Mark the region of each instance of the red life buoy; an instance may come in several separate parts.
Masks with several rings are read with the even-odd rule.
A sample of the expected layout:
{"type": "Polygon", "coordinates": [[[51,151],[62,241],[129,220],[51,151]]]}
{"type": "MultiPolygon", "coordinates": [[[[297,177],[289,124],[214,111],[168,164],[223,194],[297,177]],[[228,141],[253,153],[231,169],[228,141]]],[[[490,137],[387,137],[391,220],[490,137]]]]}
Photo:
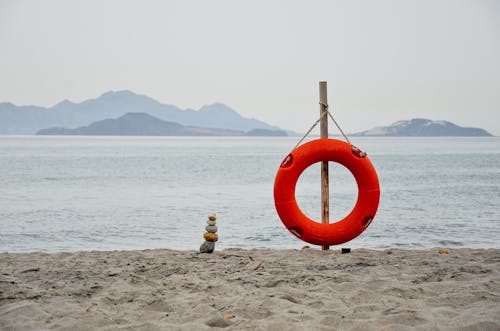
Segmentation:
{"type": "Polygon", "coordinates": [[[378,176],[372,164],[364,152],[353,146],[343,141],[332,139],[317,139],[304,144],[292,151],[282,162],[276,176],[274,184],[274,198],[277,211],[280,218],[289,231],[302,240],[311,244],[327,246],[341,244],[351,240],[359,235],[366,229],[373,219],[377,210],[380,196],[378,176]],[[295,196],[295,188],[299,177],[304,170],[311,165],[321,161],[331,161],[344,165],[353,175],[358,185],[358,198],[353,210],[344,218],[334,223],[328,224],[323,224],[315,221],[306,216],[298,207],[295,196]]]}

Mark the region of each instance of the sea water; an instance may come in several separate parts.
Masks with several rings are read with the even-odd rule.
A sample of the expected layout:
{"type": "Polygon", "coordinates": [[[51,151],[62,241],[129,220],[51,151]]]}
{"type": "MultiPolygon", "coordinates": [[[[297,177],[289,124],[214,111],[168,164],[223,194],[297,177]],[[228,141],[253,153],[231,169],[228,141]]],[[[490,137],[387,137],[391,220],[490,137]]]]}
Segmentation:
{"type": "MultiPolygon", "coordinates": [[[[200,137],[100,137],[0,136],[0,252],[103,250],[119,250],[165,248],[186,250],[199,249],[208,214],[217,212],[219,233],[218,249],[231,247],[246,248],[264,247],[277,249],[300,248],[305,244],[290,233],[281,222],[274,208],[273,191],[274,177],[282,160],[296,144],[298,138],[200,137]]],[[[381,194],[379,209],[373,222],[363,234],[342,246],[381,249],[391,247],[409,248],[440,247],[500,247],[500,138],[370,138],[352,137],[352,142],[367,153],[379,175],[381,194]]],[[[357,187],[351,173],[344,167],[330,162],[330,198],[331,222],[341,219],[353,208],[357,197],[357,187]]],[[[313,219],[320,220],[320,170],[317,164],[306,169],[298,181],[296,195],[300,208],[313,219]]]]}

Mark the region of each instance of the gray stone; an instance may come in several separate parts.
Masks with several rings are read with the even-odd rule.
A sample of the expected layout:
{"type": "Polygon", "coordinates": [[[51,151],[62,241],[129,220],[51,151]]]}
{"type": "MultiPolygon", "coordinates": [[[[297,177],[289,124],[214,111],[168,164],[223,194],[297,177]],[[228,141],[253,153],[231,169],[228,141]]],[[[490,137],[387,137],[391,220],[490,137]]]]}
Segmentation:
{"type": "Polygon", "coordinates": [[[213,252],[215,247],[215,243],[210,241],[205,241],[200,247],[200,253],[211,253],[213,252]]]}
{"type": "Polygon", "coordinates": [[[212,233],[216,233],[217,231],[217,226],[213,225],[207,225],[205,229],[207,230],[205,231],[212,233]]]}

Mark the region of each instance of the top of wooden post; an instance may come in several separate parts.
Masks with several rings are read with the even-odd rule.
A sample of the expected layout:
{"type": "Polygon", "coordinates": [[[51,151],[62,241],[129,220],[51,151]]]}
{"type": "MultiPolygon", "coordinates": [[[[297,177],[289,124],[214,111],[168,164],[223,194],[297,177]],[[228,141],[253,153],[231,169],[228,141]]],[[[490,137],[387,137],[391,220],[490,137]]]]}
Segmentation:
{"type": "Polygon", "coordinates": [[[320,137],[323,138],[328,138],[328,122],[327,115],[322,114],[327,111],[328,111],[327,88],[327,82],[325,81],[320,81],[319,83],[320,111],[320,115],[324,115],[320,121],[320,137]]]}

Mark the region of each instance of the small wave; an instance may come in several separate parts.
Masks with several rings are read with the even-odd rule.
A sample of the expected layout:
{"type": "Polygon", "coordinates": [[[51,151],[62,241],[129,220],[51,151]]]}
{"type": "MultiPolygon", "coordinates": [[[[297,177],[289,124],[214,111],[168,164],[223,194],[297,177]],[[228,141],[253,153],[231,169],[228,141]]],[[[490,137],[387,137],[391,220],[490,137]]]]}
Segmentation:
{"type": "Polygon", "coordinates": [[[437,243],[441,246],[464,246],[464,244],[463,243],[459,241],[449,240],[439,240],[437,243]]]}
{"type": "Polygon", "coordinates": [[[271,240],[270,238],[266,237],[259,237],[254,236],[250,237],[245,237],[245,240],[251,241],[264,242],[270,242],[271,240]]]}
{"type": "Polygon", "coordinates": [[[44,180],[50,181],[54,181],[61,180],[61,178],[53,177],[44,177],[44,180]]]}

